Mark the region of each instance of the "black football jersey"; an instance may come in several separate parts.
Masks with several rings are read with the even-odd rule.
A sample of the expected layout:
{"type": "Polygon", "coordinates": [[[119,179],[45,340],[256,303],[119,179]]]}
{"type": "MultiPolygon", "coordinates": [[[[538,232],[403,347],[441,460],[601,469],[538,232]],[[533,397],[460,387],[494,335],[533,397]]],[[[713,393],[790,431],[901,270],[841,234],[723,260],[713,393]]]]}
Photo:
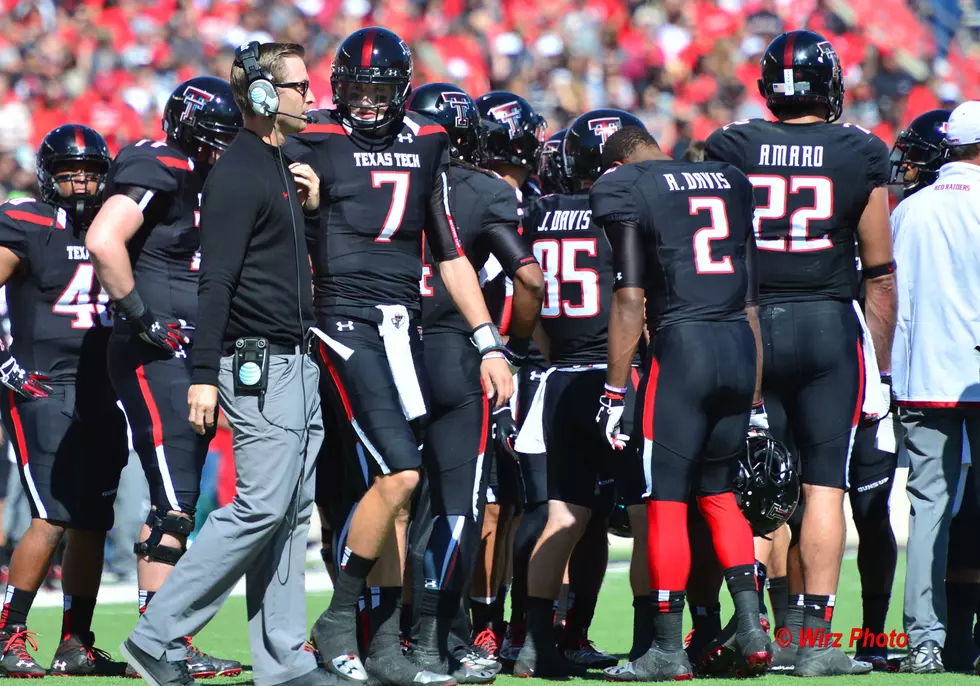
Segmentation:
{"type": "Polygon", "coordinates": [[[166,143],[143,140],[122,148],[110,167],[106,187],[106,198],[125,187],[139,187],[151,191],[152,195],[142,208],[145,221],[128,244],[136,286],[144,303],[157,315],[185,320],[190,328],[196,324],[198,279],[200,264],[200,201],[205,175],[196,170],[194,160],[166,143]]]}
{"type": "Polygon", "coordinates": [[[816,299],[852,300],[857,292],[855,239],[858,223],[872,190],[889,182],[889,148],[877,137],[861,127],[847,124],[786,124],[755,119],[732,123],[714,132],[706,142],[706,159],[728,162],[743,171],[755,188],[754,228],[759,250],[760,301],[764,303],[816,299]]]}
{"type": "Polygon", "coordinates": [[[372,307],[380,305],[405,305],[414,316],[420,313],[420,287],[423,229],[429,242],[434,241],[437,221],[444,226],[448,220],[454,246],[462,253],[448,205],[448,136],[443,128],[417,113],[408,112],[386,137],[375,137],[345,127],[332,111],[316,112],[317,122],[287,141],[285,152],[292,159],[308,163],[321,177],[321,220],[318,228],[307,230],[314,273],[314,307],[318,313],[335,306],[372,307]],[[434,218],[431,199],[441,193],[445,203],[434,218]]]}
{"type": "Polygon", "coordinates": [[[603,175],[591,188],[590,199],[594,220],[603,225],[616,221],[631,221],[638,224],[643,240],[643,269],[647,302],[647,323],[651,334],[667,326],[688,321],[743,321],[748,283],[745,256],[752,229],[753,192],[751,184],[739,170],[725,163],[695,163],[684,161],[651,161],[617,167],[603,175]]]}
{"type": "MultiPolygon", "coordinates": [[[[450,206],[465,254],[478,273],[493,254],[506,276],[511,277],[523,266],[535,261],[519,233],[521,212],[518,203],[518,194],[506,181],[491,174],[454,165],[449,172],[450,206]]],[[[459,331],[469,335],[471,329],[459,313],[440,277],[432,257],[431,249],[425,244],[420,288],[422,299],[422,326],[424,332],[447,330],[459,331]]]]}
{"type": "Polygon", "coordinates": [[[12,335],[12,353],[23,369],[40,371],[57,383],[72,383],[80,376],[95,378],[99,374],[85,374],[85,368],[105,369],[106,349],[111,323],[106,307],[110,300],[99,283],[85,247],[85,232],[76,231],[66,210],[27,198],[19,198],[0,206],[0,246],[7,248],[20,259],[20,265],[6,284],[6,295],[12,335]]]}
{"type": "Polygon", "coordinates": [[[613,284],[613,269],[611,248],[600,227],[593,222],[587,193],[571,195],[552,194],[540,197],[525,208],[524,233],[543,272],[545,287],[540,324],[550,340],[549,361],[555,366],[606,363],[608,318],[613,284]]]}

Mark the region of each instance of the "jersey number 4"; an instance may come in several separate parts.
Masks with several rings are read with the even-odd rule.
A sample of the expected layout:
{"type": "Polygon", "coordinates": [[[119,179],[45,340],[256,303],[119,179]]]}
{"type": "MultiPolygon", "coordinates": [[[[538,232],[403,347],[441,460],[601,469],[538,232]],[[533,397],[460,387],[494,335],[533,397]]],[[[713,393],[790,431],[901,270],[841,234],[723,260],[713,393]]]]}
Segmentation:
{"type": "Polygon", "coordinates": [[[533,247],[533,252],[543,272],[545,284],[545,293],[542,305],[541,316],[547,318],[556,318],[562,315],[572,318],[587,318],[595,316],[599,313],[599,277],[596,270],[577,266],[578,257],[581,253],[593,258],[598,256],[596,238],[563,239],[565,240],[548,239],[536,241],[533,247]],[[581,288],[581,295],[577,303],[561,298],[562,284],[579,284],[581,288]]]}
{"type": "Polygon", "coordinates": [[[765,205],[757,205],[753,221],[758,249],[782,252],[812,252],[833,248],[832,240],[825,236],[813,238],[809,236],[809,222],[829,220],[833,214],[834,194],[833,181],[827,177],[813,176],[792,176],[787,178],[775,175],[749,175],[748,178],[755,188],[766,188],[768,199],[765,205]],[[798,208],[790,215],[788,234],[777,238],[762,238],[762,221],[785,219],[790,195],[812,190],[813,196],[812,206],[798,208]]]}
{"type": "Polygon", "coordinates": [[[111,326],[110,314],[107,310],[109,299],[108,295],[100,285],[97,296],[94,300],[92,296],[96,285],[95,273],[92,265],[86,263],[78,265],[75,273],[65,290],[59,297],[53,306],[52,311],[56,314],[75,317],[70,326],[75,329],[89,329],[95,326],[111,326]]]}

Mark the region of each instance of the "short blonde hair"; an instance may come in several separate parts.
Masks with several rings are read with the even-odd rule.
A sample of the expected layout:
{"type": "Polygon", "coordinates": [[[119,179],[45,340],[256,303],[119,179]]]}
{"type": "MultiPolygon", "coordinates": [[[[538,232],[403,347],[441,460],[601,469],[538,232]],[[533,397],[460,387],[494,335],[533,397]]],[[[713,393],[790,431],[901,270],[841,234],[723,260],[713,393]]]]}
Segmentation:
{"type": "MultiPolygon", "coordinates": [[[[305,57],[305,50],[301,45],[294,43],[264,43],[259,46],[257,60],[258,66],[272,77],[273,82],[281,82],[286,77],[285,58],[290,56],[305,57]]],[[[247,115],[253,112],[249,99],[249,82],[243,66],[237,60],[232,67],[230,77],[230,82],[234,101],[242,113],[247,115]]]]}

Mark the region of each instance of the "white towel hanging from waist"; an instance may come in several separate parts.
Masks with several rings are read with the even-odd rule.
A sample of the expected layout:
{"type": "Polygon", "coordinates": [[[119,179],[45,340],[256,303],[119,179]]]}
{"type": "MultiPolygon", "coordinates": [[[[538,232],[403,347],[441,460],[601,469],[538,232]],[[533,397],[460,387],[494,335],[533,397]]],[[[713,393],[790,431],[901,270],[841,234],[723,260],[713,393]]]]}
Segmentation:
{"type": "Polygon", "coordinates": [[[424,400],[416,373],[413,359],[409,334],[411,323],[407,308],[401,305],[377,305],[383,318],[378,328],[383,342],[387,359],[405,417],[410,421],[424,415],[426,411],[424,400]]]}
{"type": "Polygon", "coordinates": [[[561,368],[553,367],[548,369],[542,376],[528,412],[515,444],[515,449],[518,453],[531,454],[538,454],[546,452],[546,447],[543,430],[543,410],[547,380],[553,372],[581,372],[606,369],[607,364],[595,364],[561,368]]]}
{"type": "Polygon", "coordinates": [[[862,332],[862,341],[864,358],[865,380],[865,396],[862,409],[864,416],[872,420],[882,418],[888,413],[890,402],[890,397],[883,397],[879,369],[877,363],[874,344],[862,311],[857,301],[852,301],[853,308],[858,318],[862,332]]]}

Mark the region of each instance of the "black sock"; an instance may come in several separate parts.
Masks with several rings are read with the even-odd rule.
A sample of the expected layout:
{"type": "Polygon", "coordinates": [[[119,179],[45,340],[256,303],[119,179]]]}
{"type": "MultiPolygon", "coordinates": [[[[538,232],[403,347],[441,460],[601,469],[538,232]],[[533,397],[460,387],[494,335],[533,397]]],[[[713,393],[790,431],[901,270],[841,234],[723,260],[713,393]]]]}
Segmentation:
{"type": "Polygon", "coordinates": [[[946,581],[947,607],[947,632],[946,647],[964,646],[970,643],[973,637],[974,621],[977,605],[980,600],[980,584],[972,583],[952,582],[946,581]]]}
{"type": "Polygon", "coordinates": [[[633,619],[633,644],[629,654],[629,660],[637,659],[648,651],[652,642],[652,627],[653,605],[651,595],[642,596],[634,596],[633,601],[634,614],[633,619]]]}
{"type": "Polygon", "coordinates": [[[652,617],[653,641],[659,648],[665,651],[681,650],[683,646],[683,610],[685,605],[686,591],[671,591],[668,595],[668,599],[664,601],[658,600],[652,602],[654,612],[652,617]]]}
{"type": "Polygon", "coordinates": [[[36,591],[27,591],[8,585],[6,588],[3,607],[0,613],[0,628],[6,628],[12,626],[26,626],[27,619],[36,595],[36,591]]]}
{"type": "Polygon", "coordinates": [[[491,617],[492,627],[496,630],[502,630],[504,623],[505,606],[509,590],[509,585],[502,585],[498,587],[496,596],[492,604],[491,611],[491,617]]]}
{"type": "Polygon", "coordinates": [[[739,630],[753,630],[759,626],[759,597],[757,589],[756,565],[740,565],[722,570],[729,591],[732,596],[737,624],[739,630]]]}
{"type": "Polygon", "coordinates": [[[91,625],[97,598],[80,596],[64,595],[64,605],[62,629],[62,640],[66,640],[72,635],[84,637],[91,631],[91,625]]]}
{"type": "Polygon", "coordinates": [[[789,602],[785,615],[785,624],[782,626],[789,631],[793,645],[799,646],[800,642],[801,633],[804,623],[804,594],[787,595],[789,602]]]}
{"type": "Polygon", "coordinates": [[[592,621],[594,617],[598,599],[596,595],[592,592],[585,594],[574,594],[574,598],[570,598],[566,626],[565,640],[569,645],[574,642],[587,637],[592,621]]]}
{"type": "Polygon", "coordinates": [[[157,592],[140,589],[138,591],[138,611],[141,616],[146,610],[149,603],[157,592]]]}
{"type": "MultiPolygon", "coordinates": [[[[332,611],[356,612],[359,600],[365,588],[367,577],[377,560],[373,559],[363,558],[345,547],[344,556],[346,560],[337,572],[337,576],[329,608],[332,611]]],[[[400,586],[397,592],[401,593],[400,586]]]]}
{"type": "Polygon", "coordinates": [[[478,633],[491,626],[493,619],[493,601],[487,603],[485,598],[476,599],[471,597],[471,615],[474,632],[478,633]]]}
{"type": "Polygon", "coordinates": [[[759,605],[759,612],[761,616],[768,616],[768,613],[765,600],[766,590],[767,568],[763,563],[756,561],[755,566],[756,586],[759,605]]]}
{"type": "Polygon", "coordinates": [[[378,587],[378,605],[369,608],[367,615],[369,625],[368,629],[367,654],[375,656],[396,653],[401,655],[400,636],[401,603],[402,593],[402,587],[378,587]]]}
{"type": "Polygon", "coordinates": [[[836,595],[829,595],[805,594],[803,598],[803,631],[805,636],[809,632],[813,633],[822,630],[826,636],[830,632],[836,595]]]}
{"type": "Polygon", "coordinates": [[[575,603],[574,595],[570,592],[570,585],[563,583],[561,587],[556,611],[554,621],[556,625],[563,625],[567,618],[570,605],[575,603]]]}
{"type": "MultiPolygon", "coordinates": [[[[882,634],[884,631],[886,619],[890,601],[890,593],[862,593],[863,615],[863,628],[867,629],[869,633],[876,635],[882,634]]],[[[970,609],[971,617],[976,606],[971,604],[970,609]]],[[[948,605],[951,610],[954,604],[949,601],[948,605]]],[[[978,596],[971,596],[975,599],[978,596]]]]}
{"type": "Polygon", "coordinates": [[[720,616],[721,609],[720,602],[708,605],[689,605],[689,609],[692,620],[693,629],[695,633],[703,639],[712,639],[720,633],[722,628],[720,616]]]}
{"type": "Polygon", "coordinates": [[[789,605],[788,577],[784,576],[782,577],[772,577],[768,579],[769,599],[772,610],[773,622],[776,628],[785,628],[787,609],[789,605]]]}

